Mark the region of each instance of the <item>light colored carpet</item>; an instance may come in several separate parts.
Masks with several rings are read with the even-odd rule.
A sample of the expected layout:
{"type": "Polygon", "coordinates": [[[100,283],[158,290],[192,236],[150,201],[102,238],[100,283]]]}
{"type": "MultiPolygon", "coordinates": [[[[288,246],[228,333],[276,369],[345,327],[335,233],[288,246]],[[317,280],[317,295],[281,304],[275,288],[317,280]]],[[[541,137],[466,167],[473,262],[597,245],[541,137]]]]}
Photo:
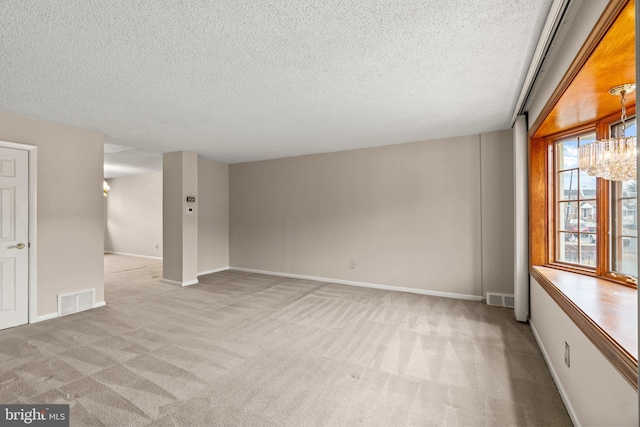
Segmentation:
{"type": "Polygon", "coordinates": [[[0,403],[70,403],[71,426],[205,426],[226,425],[285,426],[518,425],[572,425],[528,326],[514,321],[512,310],[486,306],[481,303],[228,271],[200,277],[201,284],[182,289],[160,282],[162,264],[149,260],[107,255],[106,259],[106,307],[31,325],[0,331],[0,403]]]}

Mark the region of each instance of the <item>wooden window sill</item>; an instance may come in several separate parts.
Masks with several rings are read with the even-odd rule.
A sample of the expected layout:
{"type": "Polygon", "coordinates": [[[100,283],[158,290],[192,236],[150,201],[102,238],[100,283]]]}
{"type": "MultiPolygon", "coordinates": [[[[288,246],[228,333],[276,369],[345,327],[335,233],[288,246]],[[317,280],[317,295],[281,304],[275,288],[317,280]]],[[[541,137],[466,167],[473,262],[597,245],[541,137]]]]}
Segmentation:
{"type": "Polygon", "coordinates": [[[530,266],[530,273],[580,329],[615,367],[634,388],[638,390],[638,355],[637,290],[632,288],[601,279],[543,266],[530,266]]]}

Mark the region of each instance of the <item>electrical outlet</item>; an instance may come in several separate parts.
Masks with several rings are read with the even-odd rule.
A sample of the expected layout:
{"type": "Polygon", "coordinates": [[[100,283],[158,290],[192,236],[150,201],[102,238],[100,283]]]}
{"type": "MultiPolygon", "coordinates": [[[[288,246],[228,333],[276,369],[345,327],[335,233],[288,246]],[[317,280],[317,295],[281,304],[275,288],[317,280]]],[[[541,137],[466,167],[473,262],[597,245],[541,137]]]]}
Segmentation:
{"type": "Polygon", "coordinates": [[[564,361],[567,367],[570,367],[570,347],[568,343],[566,341],[565,344],[565,348],[564,357],[564,361]]]}
{"type": "Polygon", "coordinates": [[[354,261],[350,261],[349,266],[349,268],[354,269],[355,267],[355,263],[354,261]]]}

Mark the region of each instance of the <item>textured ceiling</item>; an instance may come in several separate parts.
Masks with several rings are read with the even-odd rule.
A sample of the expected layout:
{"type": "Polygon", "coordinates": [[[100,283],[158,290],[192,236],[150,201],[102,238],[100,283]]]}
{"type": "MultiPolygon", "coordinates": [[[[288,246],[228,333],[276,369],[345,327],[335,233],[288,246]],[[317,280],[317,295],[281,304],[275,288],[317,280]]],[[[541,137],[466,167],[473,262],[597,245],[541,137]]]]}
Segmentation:
{"type": "Polygon", "coordinates": [[[195,151],[205,158],[232,163],[400,143],[476,133],[508,128],[524,76],[552,0],[404,0],[400,1],[274,0],[255,1],[153,0],[1,0],[0,5],[0,110],[102,132],[107,143],[134,148],[105,155],[107,177],[155,170],[162,165],[160,153],[181,150],[195,151]]]}

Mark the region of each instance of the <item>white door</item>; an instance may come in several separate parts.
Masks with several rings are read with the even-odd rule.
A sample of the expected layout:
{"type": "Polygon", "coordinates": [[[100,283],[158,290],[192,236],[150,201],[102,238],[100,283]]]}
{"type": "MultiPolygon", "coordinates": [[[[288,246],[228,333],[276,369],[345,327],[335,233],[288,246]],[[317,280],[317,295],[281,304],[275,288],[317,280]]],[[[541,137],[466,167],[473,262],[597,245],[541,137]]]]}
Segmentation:
{"type": "Polygon", "coordinates": [[[0,329],[6,328],[28,323],[28,309],[29,301],[28,278],[29,252],[28,227],[29,203],[28,188],[28,151],[5,148],[0,148],[0,329]]]}

